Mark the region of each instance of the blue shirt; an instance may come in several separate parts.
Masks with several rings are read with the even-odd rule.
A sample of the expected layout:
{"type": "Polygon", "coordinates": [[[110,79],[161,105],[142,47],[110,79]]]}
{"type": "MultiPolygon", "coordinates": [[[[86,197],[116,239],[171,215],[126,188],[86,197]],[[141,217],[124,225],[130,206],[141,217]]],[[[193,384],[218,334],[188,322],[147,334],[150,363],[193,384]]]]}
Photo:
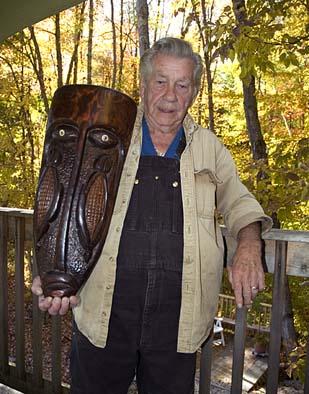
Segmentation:
{"type": "MultiPolygon", "coordinates": [[[[143,118],[142,125],[142,132],[143,130],[142,139],[142,148],[141,155],[144,156],[157,156],[157,153],[152,142],[150,135],[148,126],[144,116],[143,118]]],[[[173,140],[168,149],[165,153],[163,157],[168,158],[175,158],[179,160],[179,157],[177,153],[177,149],[181,138],[184,132],[183,127],[181,126],[173,140]]]]}

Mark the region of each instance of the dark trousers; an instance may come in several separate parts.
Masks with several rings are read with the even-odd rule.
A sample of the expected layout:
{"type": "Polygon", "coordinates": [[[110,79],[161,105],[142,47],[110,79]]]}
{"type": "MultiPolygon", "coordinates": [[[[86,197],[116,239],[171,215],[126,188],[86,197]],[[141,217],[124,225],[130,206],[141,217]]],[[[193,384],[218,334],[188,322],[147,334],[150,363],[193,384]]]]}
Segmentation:
{"type": "Polygon", "coordinates": [[[179,170],[179,161],[172,159],[165,159],[157,157],[142,157],[123,230],[118,254],[116,280],[107,344],[104,349],[93,346],[75,327],[73,334],[71,356],[72,394],[126,394],[135,375],[140,394],[192,394],[194,390],[195,354],[177,353],[177,341],[181,296],[183,245],[183,225],[179,170]]]}

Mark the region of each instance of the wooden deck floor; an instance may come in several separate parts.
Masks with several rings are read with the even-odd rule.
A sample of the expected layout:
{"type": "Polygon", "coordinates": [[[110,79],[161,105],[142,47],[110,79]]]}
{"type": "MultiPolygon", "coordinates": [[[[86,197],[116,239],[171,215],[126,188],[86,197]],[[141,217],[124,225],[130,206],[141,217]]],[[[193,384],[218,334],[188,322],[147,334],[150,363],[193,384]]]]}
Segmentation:
{"type": "MultiPolygon", "coordinates": [[[[231,379],[233,356],[233,337],[227,338],[227,343],[225,347],[221,345],[214,345],[213,352],[212,379],[211,390],[211,394],[226,394],[230,393],[231,379]]],[[[257,358],[252,353],[252,348],[249,343],[246,348],[245,355],[245,366],[243,378],[243,392],[245,393],[250,390],[267,369],[267,358],[257,358]]],[[[0,384],[0,394],[21,394],[21,393],[0,384]]],[[[199,369],[197,369],[196,377],[195,394],[198,394],[199,386],[199,369]]],[[[129,391],[130,394],[137,394],[136,385],[133,383],[129,391]]]]}
{"type": "MultiPolygon", "coordinates": [[[[226,346],[224,348],[222,345],[214,346],[213,351],[213,362],[211,376],[212,388],[211,393],[230,393],[233,356],[233,337],[228,338],[226,346]]],[[[267,357],[263,358],[254,356],[252,353],[252,348],[250,340],[246,346],[245,355],[243,381],[243,393],[249,392],[267,370],[267,357]]],[[[196,384],[198,387],[199,375],[199,370],[197,370],[196,380],[197,380],[196,384]]]]}

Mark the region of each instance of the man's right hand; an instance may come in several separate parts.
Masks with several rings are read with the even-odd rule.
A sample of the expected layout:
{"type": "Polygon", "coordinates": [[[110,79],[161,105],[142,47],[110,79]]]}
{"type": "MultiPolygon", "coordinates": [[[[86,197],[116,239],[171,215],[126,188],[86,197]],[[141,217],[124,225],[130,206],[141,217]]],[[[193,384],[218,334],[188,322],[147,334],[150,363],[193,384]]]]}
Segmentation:
{"type": "Polygon", "coordinates": [[[37,295],[39,299],[38,305],[40,310],[46,312],[47,310],[50,315],[63,315],[67,313],[70,308],[74,308],[78,303],[78,298],[75,296],[65,297],[59,298],[61,297],[52,297],[50,296],[46,297],[43,295],[43,291],[41,283],[41,278],[38,276],[33,279],[33,281],[31,289],[33,294],[37,295]]]}

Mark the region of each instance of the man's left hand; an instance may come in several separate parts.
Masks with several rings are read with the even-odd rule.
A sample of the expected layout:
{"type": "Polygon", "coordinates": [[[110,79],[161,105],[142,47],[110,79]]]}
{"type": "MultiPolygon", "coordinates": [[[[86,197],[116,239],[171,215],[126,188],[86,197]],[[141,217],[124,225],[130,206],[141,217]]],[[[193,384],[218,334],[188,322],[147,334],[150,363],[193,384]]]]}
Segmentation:
{"type": "Polygon", "coordinates": [[[232,266],[228,267],[229,280],[234,291],[237,307],[241,307],[244,305],[250,307],[254,298],[255,298],[259,291],[263,291],[265,287],[264,274],[261,257],[262,243],[260,235],[260,224],[257,222],[249,225],[240,230],[238,237],[238,245],[233,260],[232,266]]]}

